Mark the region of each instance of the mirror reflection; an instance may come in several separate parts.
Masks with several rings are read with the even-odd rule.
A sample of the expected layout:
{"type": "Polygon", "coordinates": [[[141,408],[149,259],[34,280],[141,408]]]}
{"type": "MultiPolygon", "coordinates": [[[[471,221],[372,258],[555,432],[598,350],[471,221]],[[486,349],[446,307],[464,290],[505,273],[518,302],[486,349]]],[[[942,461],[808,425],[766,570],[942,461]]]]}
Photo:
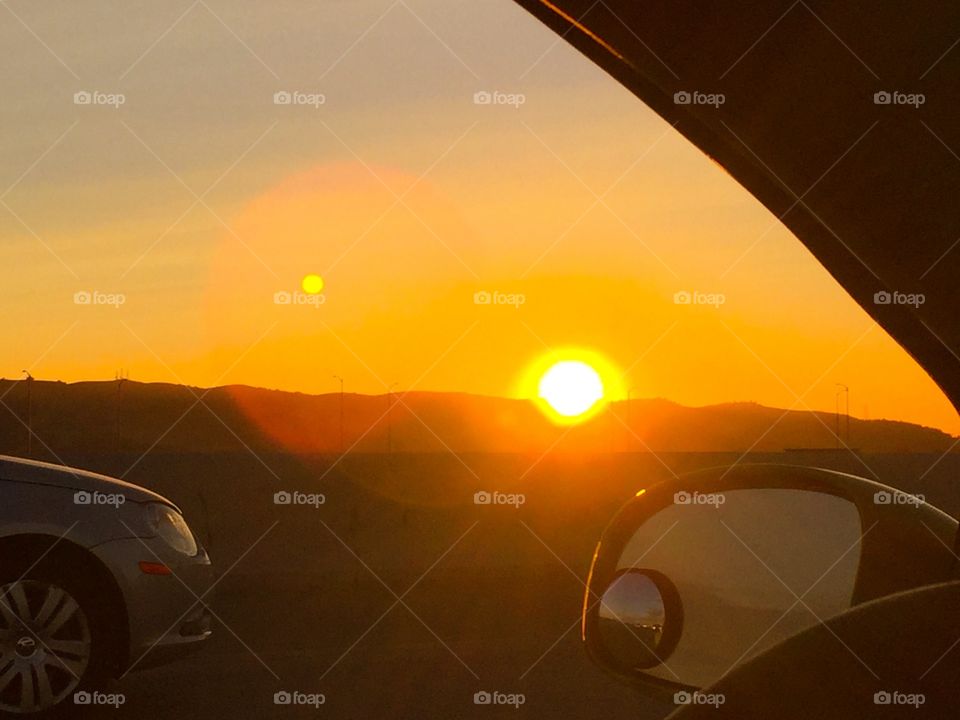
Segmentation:
{"type": "Polygon", "coordinates": [[[625,669],[640,669],[659,664],[667,616],[665,601],[657,584],[652,578],[640,571],[631,570],[616,577],[602,596],[598,616],[598,628],[603,646],[613,661],[625,669]]]}
{"type": "MultiPolygon", "coordinates": [[[[683,609],[683,631],[668,660],[644,671],[652,676],[697,687],[709,685],[738,664],[820,621],[850,609],[860,556],[861,519],[854,503],[830,494],[796,489],[748,488],[713,494],[678,493],[675,501],[645,521],[626,544],[617,564],[623,578],[634,574],[627,571],[639,568],[665,575],[676,589],[683,609]]],[[[649,607],[656,616],[653,590],[637,579],[629,579],[638,599],[625,600],[617,597],[629,587],[624,583],[611,598],[610,607],[621,615],[629,608],[649,607]]]]}

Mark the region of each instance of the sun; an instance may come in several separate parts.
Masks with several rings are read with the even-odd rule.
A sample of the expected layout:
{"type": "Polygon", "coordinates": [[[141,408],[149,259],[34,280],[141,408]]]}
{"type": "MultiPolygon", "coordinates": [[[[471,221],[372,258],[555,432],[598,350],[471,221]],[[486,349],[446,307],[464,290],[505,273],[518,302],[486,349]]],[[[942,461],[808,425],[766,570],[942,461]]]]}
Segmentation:
{"type": "Polygon", "coordinates": [[[570,425],[583,423],[601,413],[610,401],[623,398],[622,372],[602,354],[590,349],[572,346],[554,349],[535,359],[524,369],[517,385],[517,396],[530,399],[553,423],[560,425],[570,425]]]}
{"type": "Polygon", "coordinates": [[[555,363],[543,375],[538,384],[538,397],[544,400],[552,409],[564,418],[574,418],[587,412],[604,397],[604,386],[599,374],[594,368],[582,361],[570,360],[555,363]]]}

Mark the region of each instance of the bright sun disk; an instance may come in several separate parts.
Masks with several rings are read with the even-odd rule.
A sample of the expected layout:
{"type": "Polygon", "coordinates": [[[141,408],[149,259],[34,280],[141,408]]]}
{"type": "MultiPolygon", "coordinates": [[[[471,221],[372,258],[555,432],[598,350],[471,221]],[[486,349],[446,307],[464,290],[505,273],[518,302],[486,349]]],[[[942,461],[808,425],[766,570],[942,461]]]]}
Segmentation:
{"type": "Polygon", "coordinates": [[[542,398],[553,410],[563,417],[572,418],[584,414],[604,397],[604,386],[599,374],[593,367],[581,361],[569,360],[558,362],[551,366],[540,379],[538,387],[538,397],[542,398]]]}

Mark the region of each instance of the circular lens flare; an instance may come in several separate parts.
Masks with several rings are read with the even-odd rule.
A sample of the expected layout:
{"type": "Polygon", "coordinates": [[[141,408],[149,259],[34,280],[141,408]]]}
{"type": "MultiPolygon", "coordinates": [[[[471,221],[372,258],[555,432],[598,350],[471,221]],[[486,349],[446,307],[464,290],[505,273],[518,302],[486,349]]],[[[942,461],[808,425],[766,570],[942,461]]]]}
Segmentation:
{"type": "Polygon", "coordinates": [[[573,418],[587,412],[600,400],[604,397],[604,386],[599,374],[594,368],[582,361],[570,360],[559,362],[550,367],[542,377],[538,385],[538,396],[560,415],[567,418],[573,418]]]}
{"type": "Polygon", "coordinates": [[[318,274],[308,274],[303,279],[301,285],[304,292],[313,295],[320,293],[324,287],[324,281],[318,274]]]}

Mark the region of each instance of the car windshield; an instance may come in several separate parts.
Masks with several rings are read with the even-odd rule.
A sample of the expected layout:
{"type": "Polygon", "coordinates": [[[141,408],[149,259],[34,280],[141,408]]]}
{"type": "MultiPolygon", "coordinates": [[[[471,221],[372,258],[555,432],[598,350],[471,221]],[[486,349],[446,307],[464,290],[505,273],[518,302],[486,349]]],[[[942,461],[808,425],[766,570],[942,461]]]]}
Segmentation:
{"type": "MultiPolygon", "coordinates": [[[[141,582],[182,584],[181,614],[135,647],[130,631],[91,611],[71,637],[14,634],[20,615],[0,627],[12,648],[0,658],[0,708],[19,707],[30,681],[19,669],[43,638],[89,646],[76,672],[123,645],[113,681],[96,692],[62,677],[70,713],[101,703],[137,718],[276,716],[308,706],[334,716],[485,717],[493,704],[519,708],[533,717],[666,716],[671,700],[641,700],[611,682],[579,647],[580,612],[594,545],[612,513],[639,490],[692,470],[764,460],[833,468],[932,497],[942,496],[960,423],[945,394],[773,214],[670,124],[517,3],[455,0],[354,0],[350,2],[8,2],[0,9],[6,71],[0,78],[0,274],[5,340],[0,350],[0,454],[91,470],[145,487],[162,497],[126,495],[88,476],[41,481],[69,489],[70,505],[105,506],[123,515],[104,536],[77,535],[78,549],[123,537],[159,543],[155,554],[133,545],[100,559],[113,592],[126,593],[120,562],[141,582]],[[216,580],[197,591],[190,575],[208,556],[216,580]],[[196,638],[204,648],[171,662],[158,656],[196,638]]],[[[22,599],[30,620],[59,587],[84,606],[85,591],[33,577],[22,599]]],[[[99,523],[66,515],[62,527],[45,518],[44,532],[68,538],[99,523]]],[[[59,496],[15,496],[7,508],[55,509],[59,496]]],[[[0,542],[35,521],[0,513],[0,542]]],[[[723,94],[699,93],[679,101],[723,105],[723,94]]],[[[12,598],[27,568],[0,580],[12,598]]],[[[3,481],[35,481],[32,469],[14,470],[3,481]]]]}

